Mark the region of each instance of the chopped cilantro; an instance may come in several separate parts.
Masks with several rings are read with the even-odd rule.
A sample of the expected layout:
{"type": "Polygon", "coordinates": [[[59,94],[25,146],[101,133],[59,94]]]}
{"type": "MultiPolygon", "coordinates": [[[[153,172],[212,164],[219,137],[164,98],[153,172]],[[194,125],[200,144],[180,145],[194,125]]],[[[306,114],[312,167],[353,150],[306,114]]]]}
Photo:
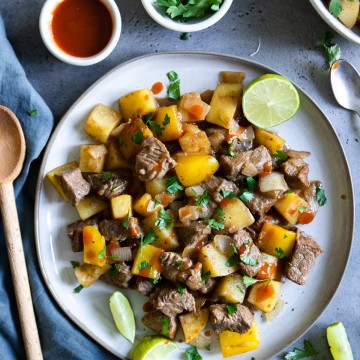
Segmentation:
{"type": "Polygon", "coordinates": [[[188,262],[186,261],[177,261],[176,263],[175,261],[174,267],[179,270],[188,262]]]}
{"type": "Polygon", "coordinates": [[[174,219],[163,209],[165,208],[161,208],[159,212],[158,211],[159,217],[155,222],[155,226],[156,226],[160,229],[164,229],[166,228],[173,229],[174,223],[174,219]]]}
{"type": "Polygon", "coordinates": [[[169,123],[170,125],[170,118],[168,114],[166,112],[163,123],[161,124],[164,126],[168,125],[169,123]]]}
{"type": "Polygon", "coordinates": [[[145,235],[142,239],[144,245],[149,244],[156,240],[158,238],[155,234],[153,228],[150,228],[149,232],[145,235]]]}
{"type": "Polygon", "coordinates": [[[120,265],[118,264],[113,264],[109,271],[108,270],[108,274],[112,277],[114,277],[118,275],[120,271],[120,265]]]}
{"type": "Polygon", "coordinates": [[[205,273],[202,273],[201,271],[201,277],[202,281],[206,281],[210,278],[211,274],[211,272],[209,271],[205,273]]]}
{"type": "Polygon", "coordinates": [[[170,322],[168,317],[161,317],[160,319],[160,323],[162,328],[161,331],[162,335],[167,336],[169,333],[169,326],[170,322]]]}
{"type": "Polygon", "coordinates": [[[210,198],[207,190],[204,191],[202,195],[199,196],[195,191],[196,190],[191,190],[193,191],[196,204],[200,209],[202,206],[206,206],[209,202],[210,198]]]}
{"type": "Polygon", "coordinates": [[[80,291],[84,288],[83,285],[80,284],[80,285],[75,288],[74,289],[75,294],[76,293],[80,293],[80,291]]]}
{"type": "Polygon", "coordinates": [[[172,177],[168,178],[166,181],[166,189],[168,193],[175,194],[177,191],[185,189],[183,187],[178,180],[179,179],[175,176],[172,177]]]}
{"type": "Polygon", "coordinates": [[[230,246],[233,254],[238,254],[238,251],[234,244],[231,243],[230,246]]]}
{"type": "Polygon", "coordinates": [[[285,258],[286,256],[286,254],[282,248],[278,247],[276,249],[275,247],[276,254],[277,252],[277,257],[281,259],[285,258]]]}
{"type": "Polygon", "coordinates": [[[245,202],[249,202],[254,199],[254,194],[252,192],[248,191],[244,191],[240,196],[240,199],[245,202]]]}
{"type": "Polygon", "coordinates": [[[276,153],[273,154],[273,156],[279,159],[279,161],[283,162],[287,160],[288,159],[288,155],[283,151],[281,150],[277,150],[276,153]]]}
{"type": "Polygon", "coordinates": [[[207,351],[211,351],[211,347],[210,344],[209,344],[205,346],[205,348],[207,351]]]}
{"type": "Polygon", "coordinates": [[[180,295],[184,295],[185,289],[185,285],[183,284],[178,284],[177,286],[177,290],[180,295]]]}
{"type": "Polygon", "coordinates": [[[227,197],[234,199],[236,199],[237,198],[235,194],[233,192],[223,189],[220,190],[221,194],[224,198],[227,197]]]}
{"type": "Polygon", "coordinates": [[[214,219],[207,219],[208,225],[210,227],[217,230],[224,229],[224,225],[223,221],[221,222],[222,221],[217,221],[214,219]]]}
{"type": "Polygon", "coordinates": [[[72,267],[75,268],[80,266],[80,263],[77,261],[72,260],[71,263],[72,267]]]}
{"type": "Polygon", "coordinates": [[[180,40],[188,40],[189,38],[189,33],[185,32],[186,33],[182,33],[180,36],[180,40]]]}
{"type": "MultiPolygon", "coordinates": [[[[334,17],[338,17],[340,13],[341,13],[343,9],[342,5],[341,0],[330,0],[329,7],[329,11],[334,17]]],[[[353,0],[349,0],[351,1],[353,0]]]]}
{"type": "Polygon", "coordinates": [[[180,80],[177,80],[169,84],[167,92],[169,98],[176,101],[180,99],[180,80]]]}
{"type": "Polygon", "coordinates": [[[242,286],[239,284],[236,285],[236,286],[241,293],[244,294],[244,290],[242,286]]]}
{"type": "Polygon", "coordinates": [[[112,179],[113,175],[113,173],[111,172],[107,172],[101,171],[99,177],[100,175],[100,179],[106,181],[112,179]]]}
{"type": "Polygon", "coordinates": [[[255,279],[251,277],[244,275],[243,278],[243,282],[246,288],[247,288],[253,285],[258,282],[270,282],[271,280],[271,278],[267,278],[262,280],[255,279]]]}
{"type": "Polygon", "coordinates": [[[200,354],[198,352],[197,348],[194,346],[192,346],[185,351],[186,360],[202,360],[202,358],[200,354]]]}
{"type": "Polygon", "coordinates": [[[167,73],[167,76],[170,82],[172,82],[178,80],[178,75],[175,71],[171,71],[167,73]]]}
{"type": "Polygon", "coordinates": [[[289,194],[293,193],[293,190],[290,189],[284,192],[286,193],[283,194],[289,194]]]}
{"type": "Polygon", "coordinates": [[[324,189],[317,187],[316,190],[316,198],[319,205],[322,206],[326,204],[327,200],[324,189]]]}
{"type": "Polygon", "coordinates": [[[142,131],[140,131],[135,134],[136,135],[131,136],[131,140],[136,144],[140,145],[142,143],[144,135],[142,131]]]}
{"type": "Polygon", "coordinates": [[[336,44],[332,42],[333,35],[330,31],[326,31],[324,36],[322,39],[319,43],[319,47],[324,49],[325,53],[329,66],[329,69],[341,56],[341,51],[340,47],[336,44]]]}
{"type": "Polygon", "coordinates": [[[304,213],[307,207],[303,205],[304,206],[300,206],[299,211],[299,213],[304,213]]]}
{"type": "Polygon", "coordinates": [[[317,355],[318,353],[318,351],[316,351],[310,341],[306,340],[304,340],[304,350],[302,349],[296,348],[295,347],[293,351],[286,354],[285,357],[286,360],[297,360],[305,358],[311,356],[317,355]]]}
{"type": "Polygon", "coordinates": [[[234,254],[226,261],[225,266],[227,267],[231,267],[239,263],[239,258],[238,254],[234,254]]]}
{"type": "Polygon", "coordinates": [[[129,211],[125,219],[124,219],[122,224],[123,228],[125,228],[127,230],[129,229],[129,225],[130,211],[129,211]]]}
{"type": "Polygon", "coordinates": [[[104,258],[106,254],[106,245],[104,245],[104,246],[100,252],[98,253],[97,257],[100,259],[104,259],[104,258]]]}
{"type": "Polygon", "coordinates": [[[251,266],[257,266],[258,264],[258,260],[252,256],[246,253],[240,255],[240,260],[244,263],[251,266]]]}
{"type": "Polygon", "coordinates": [[[237,305],[238,304],[235,303],[227,305],[226,310],[227,308],[227,312],[231,315],[237,312],[237,305]]]}
{"type": "Polygon", "coordinates": [[[150,129],[150,130],[158,136],[161,136],[163,132],[164,128],[162,128],[156,121],[148,120],[146,124],[150,129]]]}
{"type": "Polygon", "coordinates": [[[36,116],[37,114],[37,110],[35,109],[30,109],[32,110],[28,110],[27,113],[29,116],[36,116]]]}
{"type": "Polygon", "coordinates": [[[236,156],[235,152],[231,150],[226,150],[225,153],[225,155],[229,156],[234,157],[236,156]]]}
{"type": "Polygon", "coordinates": [[[138,267],[140,270],[149,268],[150,266],[150,265],[147,261],[143,261],[139,263],[138,267]]]}
{"type": "Polygon", "coordinates": [[[249,191],[250,192],[254,192],[255,188],[257,184],[257,182],[253,177],[247,176],[246,179],[247,187],[249,191]]]}

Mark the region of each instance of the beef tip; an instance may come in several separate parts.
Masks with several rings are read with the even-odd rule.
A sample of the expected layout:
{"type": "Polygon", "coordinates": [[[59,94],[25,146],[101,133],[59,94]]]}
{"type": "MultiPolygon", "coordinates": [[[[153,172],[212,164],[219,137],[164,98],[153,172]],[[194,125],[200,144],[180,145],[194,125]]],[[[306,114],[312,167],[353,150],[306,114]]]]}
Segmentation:
{"type": "Polygon", "coordinates": [[[82,198],[83,199],[90,192],[91,188],[90,184],[84,179],[80,170],[78,167],[70,167],[56,174],[55,173],[55,177],[60,184],[66,196],[70,201],[72,205],[76,207],[82,198]]]}
{"type": "Polygon", "coordinates": [[[303,194],[305,199],[310,206],[310,211],[308,209],[307,212],[309,212],[315,216],[320,206],[317,200],[316,191],[317,188],[321,189],[322,185],[320,181],[311,181],[309,185],[303,189],[303,194]]]}
{"type": "Polygon", "coordinates": [[[177,228],[178,232],[179,240],[186,246],[196,244],[200,242],[204,242],[204,244],[208,242],[209,235],[211,234],[211,228],[203,222],[199,221],[191,222],[189,226],[177,228]]]}
{"type": "Polygon", "coordinates": [[[294,226],[290,224],[281,217],[281,215],[274,211],[269,211],[271,212],[262,215],[257,219],[255,223],[253,223],[250,227],[257,233],[259,233],[265,223],[269,223],[271,224],[278,225],[287,229],[290,230],[294,231],[294,226]]]}
{"type": "Polygon", "coordinates": [[[309,166],[303,159],[299,158],[290,158],[284,162],[281,166],[283,173],[284,173],[286,182],[293,188],[300,189],[309,186],[308,174],[309,172],[309,166]]]}
{"type": "Polygon", "coordinates": [[[184,283],[189,276],[189,269],[194,265],[191,259],[181,257],[180,255],[174,252],[163,252],[160,256],[160,261],[162,265],[162,276],[165,278],[174,282],[180,282],[184,283]]]}
{"type": "Polygon", "coordinates": [[[138,153],[136,157],[135,170],[138,177],[141,181],[147,181],[151,180],[162,179],[170,169],[171,169],[177,164],[171,157],[167,149],[163,143],[154,137],[148,137],[143,141],[143,145],[142,150],[138,153]]]}
{"type": "Polygon", "coordinates": [[[178,328],[178,324],[176,316],[169,316],[165,314],[159,310],[152,310],[144,315],[142,319],[143,324],[156,333],[167,337],[171,339],[175,338],[178,328]]]}
{"type": "Polygon", "coordinates": [[[140,276],[137,276],[136,278],[135,285],[133,286],[135,290],[136,290],[141,294],[147,296],[154,290],[155,286],[154,284],[147,279],[140,276]]]}
{"type": "Polygon", "coordinates": [[[128,265],[123,262],[119,262],[119,263],[114,264],[110,270],[106,273],[100,277],[100,279],[109,284],[120,288],[127,288],[129,287],[129,283],[132,277],[131,269],[128,265]]]}
{"type": "Polygon", "coordinates": [[[137,239],[140,239],[144,234],[143,230],[140,225],[139,220],[138,218],[134,217],[129,217],[129,224],[128,228],[130,237],[137,239]]]}
{"type": "Polygon", "coordinates": [[[194,291],[198,291],[202,294],[206,294],[210,292],[214,288],[216,284],[216,280],[212,278],[208,277],[209,278],[203,278],[202,269],[202,264],[198,262],[199,263],[195,264],[194,268],[189,270],[189,275],[190,275],[186,281],[186,284],[189,289],[194,291]]]}
{"type": "Polygon", "coordinates": [[[240,304],[236,304],[236,311],[231,314],[227,311],[227,305],[223,304],[216,304],[209,307],[210,315],[209,319],[214,331],[218,334],[225,330],[237,332],[241,334],[245,333],[250,329],[252,325],[254,320],[254,316],[250,309],[240,304]]]}
{"type": "Polygon", "coordinates": [[[115,219],[105,219],[99,222],[99,230],[101,234],[105,237],[106,241],[121,241],[119,242],[126,240],[129,235],[128,234],[128,230],[123,226],[123,222],[119,220],[115,219]]]}
{"type": "Polygon", "coordinates": [[[292,281],[300,285],[304,285],[306,281],[311,269],[314,264],[316,259],[323,251],[316,241],[302,231],[298,229],[297,231],[295,244],[291,258],[285,269],[285,276],[289,278],[292,281]]]}
{"type": "Polygon", "coordinates": [[[254,214],[256,214],[261,217],[268,212],[271,208],[277,201],[280,197],[281,198],[284,192],[279,190],[275,191],[273,191],[265,193],[257,192],[255,192],[253,198],[249,201],[243,203],[250,209],[250,211],[254,214]]]}
{"type": "Polygon", "coordinates": [[[239,193],[239,189],[236,185],[236,184],[221,177],[213,176],[211,178],[203,182],[202,184],[209,193],[212,198],[213,198],[215,202],[219,203],[224,197],[221,192],[221,190],[231,191],[232,192],[236,195],[240,194],[239,193]]]}
{"type": "Polygon", "coordinates": [[[227,179],[235,181],[240,179],[244,177],[241,173],[241,171],[250,157],[252,152],[251,150],[237,153],[236,152],[234,157],[226,155],[222,155],[219,162],[220,164],[220,171],[227,179]]]}
{"type": "Polygon", "coordinates": [[[227,130],[223,128],[217,127],[209,127],[205,129],[206,135],[207,135],[210,142],[211,146],[216,153],[223,149],[224,149],[228,146],[226,142],[226,138],[227,130]]]}
{"type": "Polygon", "coordinates": [[[242,229],[233,235],[233,239],[234,245],[237,250],[240,257],[240,263],[239,261],[240,269],[241,273],[250,277],[252,277],[256,275],[263,265],[263,259],[260,251],[254,243],[251,238],[250,234],[245,230],[242,229]]]}
{"type": "Polygon", "coordinates": [[[165,314],[169,316],[173,316],[181,313],[184,311],[188,311],[190,312],[195,311],[195,299],[193,295],[189,293],[185,287],[182,294],[179,293],[175,285],[158,286],[149,296],[149,301],[155,309],[160,310],[165,314]]]}
{"type": "Polygon", "coordinates": [[[80,220],[68,225],[67,228],[67,234],[71,241],[71,245],[73,253],[74,252],[79,252],[83,251],[84,246],[83,245],[83,228],[86,226],[94,226],[98,229],[97,220],[93,219],[88,219],[86,220],[80,220]]]}
{"type": "Polygon", "coordinates": [[[126,189],[129,183],[130,177],[131,177],[129,172],[118,170],[120,171],[104,172],[99,173],[101,174],[88,173],[84,175],[91,185],[94,192],[103,197],[107,199],[111,199],[123,193],[126,189]]]}

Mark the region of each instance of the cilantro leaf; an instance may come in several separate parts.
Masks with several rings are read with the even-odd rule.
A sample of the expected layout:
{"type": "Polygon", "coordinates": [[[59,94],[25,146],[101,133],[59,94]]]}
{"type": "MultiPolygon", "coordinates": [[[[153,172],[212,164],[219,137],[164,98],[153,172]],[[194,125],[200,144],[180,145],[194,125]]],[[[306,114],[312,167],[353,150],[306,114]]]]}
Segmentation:
{"type": "Polygon", "coordinates": [[[306,340],[304,342],[304,350],[302,349],[296,348],[295,347],[293,351],[286,354],[285,357],[286,360],[297,360],[301,359],[318,354],[318,351],[316,351],[310,341],[306,340]]]}
{"type": "Polygon", "coordinates": [[[227,197],[234,199],[236,199],[237,198],[235,194],[233,192],[223,189],[221,189],[221,194],[224,198],[227,197]]]}
{"type": "Polygon", "coordinates": [[[179,182],[177,177],[175,176],[171,177],[166,180],[166,188],[167,192],[172,193],[170,194],[175,194],[177,191],[182,190],[184,189],[182,185],[179,182]]]}
{"type": "Polygon", "coordinates": [[[210,278],[211,274],[211,272],[209,271],[205,273],[201,273],[201,278],[203,282],[204,280],[204,282],[208,280],[210,278]]]}
{"type": "Polygon", "coordinates": [[[210,227],[217,230],[224,229],[224,224],[223,222],[219,222],[214,219],[207,219],[208,225],[210,227]]]}
{"type": "Polygon", "coordinates": [[[75,294],[76,293],[80,293],[80,291],[84,288],[83,285],[80,284],[80,285],[75,288],[74,289],[75,294]]]}
{"type": "Polygon", "coordinates": [[[125,219],[124,219],[122,224],[123,228],[125,228],[127,230],[129,229],[129,225],[130,211],[129,211],[125,219]]]}
{"type": "Polygon", "coordinates": [[[150,130],[158,136],[161,136],[163,132],[164,128],[163,128],[155,121],[149,120],[146,124],[150,129],[150,130]]]}
{"type": "Polygon", "coordinates": [[[100,259],[104,259],[106,252],[106,245],[104,245],[104,246],[100,252],[98,253],[97,257],[100,259]]]}
{"type": "Polygon", "coordinates": [[[161,317],[160,319],[160,323],[162,327],[161,331],[162,335],[167,336],[169,333],[169,326],[170,322],[168,317],[161,317]]]}
{"type": "Polygon", "coordinates": [[[170,124],[170,117],[166,112],[162,125],[165,126],[169,124],[170,124]]]}
{"type": "Polygon", "coordinates": [[[327,31],[324,36],[322,40],[319,43],[319,47],[324,49],[327,60],[330,68],[341,56],[341,51],[340,47],[336,44],[332,42],[333,35],[331,32],[327,31]]]}
{"type": "Polygon", "coordinates": [[[186,360],[202,360],[202,358],[200,354],[198,352],[197,348],[194,346],[192,346],[185,351],[186,360]]]}
{"type": "Polygon", "coordinates": [[[342,10],[343,10],[341,0],[331,0],[329,4],[329,11],[334,17],[338,17],[342,10]]]}
{"type": "Polygon", "coordinates": [[[244,275],[243,278],[243,282],[246,288],[247,288],[253,285],[258,282],[270,282],[271,280],[271,278],[267,278],[262,280],[255,279],[251,277],[244,275]]]}
{"type": "Polygon", "coordinates": [[[253,177],[247,176],[246,179],[247,187],[249,191],[250,192],[254,192],[255,188],[257,184],[257,182],[253,177]]]}
{"type": "Polygon", "coordinates": [[[198,195],[195,190],[192,190],[194,194],[194,198],[197,206],[199,207],[197,208],[201,208],[202,206],[206,206],[209,202],[210,198],[207,190],[205,190],[201,196],[198,195]]]}
{"type": "Polygon", "coordinates": [[[75,268],[80,266],[80,263],[77,261],[72,260],[71,263],[72,267],[75,268]]]}
{"type": "Polygon", "coordinates": [[[322,206],[326,204],[327,200],[324,189],[317,187],[316,190],[316,198],[319,205],[322,206]]]}
{"type": "Polygon", "coordinates": [[[240,199],[245,202],[249,202],[254,198],[254,194],[252,192],[248,191],[245,190],[240,196],[240,199]]]}
{"type": "Polygon", "coordinates": [[[143,237],[143,243],[144,245],[149,244],[156,240],[158,238],[155,234],[153,228],[150,228],[149,232],[143,237]]]}
{"type": "Polygon", "coordinates": [[[139,131],[139,132],[132,136],[131,135],[131,140],[136,144],[140,145],[142,143],[144,135],[142,131],[139,131]]]}
{"type": "Polygon", "coordinates": [[[150,267],[150,265],[147,261],[144,261],[140,262],[138,266],[139,270],[146,269],[150,267]]]}
{"type": "Polygon", "coordinates": [[[177,80],[169,84],[167,92],[168,97],[171,99],[176,101],[180,99],[180,80],[177,80]]]}
{"type": "Polygon", "coordinates": [[[185,289],[185,285],[183,284],[178,284],[177,286],[177,290],[180,295],[184,295],[185,289]]]}
{"type": "Polygon", "coordinates": [[[101,171],[99,177],[100,175],[100,179],[106,181],[112,179],[113,175],[113,173],[111,172],[107,172],[101,171]]]}
{"type": "Polygon", "coordinates": [[[189,39],[189,33],[185,32],[186,33],[182,33],[180,36],[180,40],[184,40],[185,41],[189,39]]]}
{"type": "Polygon", "coordinates": [[[120,264],[113,264],[109,271],[108,270],[108,274],[112,277],[114,277],[118,275],[120,271],[120,264]]]}
{"type": "Polygon", "coordinates": [[[240,260],[244,263],[251,266],[257,266],[258,264],[258,260],[252,256],[246,253],[240,255],[240,260]]]}
{"type": "Polygon", "coordinates": [[[174,224],[174,220],[162,207],[159,212],[158,211],[159,217],[155,222],[155,227],[156,225],[159,229],[163,229],[168,228],[173,229],[174,224]]]}
{"type": "Polygon", "coordinates": [[[32,110],[28,110],[27,113],[29,116],[36,116],[37,114],[37,110],[35,109],[30,109],[32,110]]]}
{"type": "Polygon", "coordinates": [[[229,314],[231,315],[237,312],[237,305],[238,304],[235,303],[227,305],[226,309],[229,314]]]}
{"type": "Polygon", "coordinates": [[[172,82],[178,80],[178,75],[175,71],[171,71],[167,73],[167,76],[170,82],[172,82]]]}
{"type": "Polygon", "coordinates": [[[299,212],[300,213],[304,213],[306,209],[306,206],[302,205],[301,207],[300,205],[299,212]]]}
{"type": "Polygon", "coordinates": [[[234,254],[226,261],[225,266],[227,267],[231,267],[239,263],[239,258],[238,254],[234,254]]]}
{"type": "Polygon", "coordinates": [[[273,154],[273,156],[279,159],[279,161],[283,162],[287,160],[288,159],[288,155],[283,151],[281,150],[277,150],[276,153],[273,154]]]}
{"type": "Polygon", "coordinates": [[[276,249],[275,247],[276,254],[277,252],[277,257],[281,259],[285,258],[286,256],[286,254],[282,248],[278,247],[276,249]]]}

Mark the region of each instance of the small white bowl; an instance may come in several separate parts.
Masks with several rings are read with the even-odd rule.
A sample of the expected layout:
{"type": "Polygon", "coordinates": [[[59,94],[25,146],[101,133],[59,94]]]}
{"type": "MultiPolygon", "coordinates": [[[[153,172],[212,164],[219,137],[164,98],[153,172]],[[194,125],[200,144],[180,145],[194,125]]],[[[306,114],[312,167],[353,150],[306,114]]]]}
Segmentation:
{"type": "Polygon", "coordinates": [[[172,30],[185,33],[188,32],[193,32],[205,29],[211,26],[220,20],[226,13],[229,9],[233,1],[234,0],[224,0],[220,8],[217,12],[210,13],[200,18],[190,18],[185,22],[179,22],[171,19],[165,12],[166,11],[165,7],[154,7],[155,0],[141,0],[144,7],[147,13],[158,23],[164,27],[172,30]]]}
{"type": "Polygon", "coordinates": [[[324,4],[322,0],[310,0],[310,2],[315,9],[325,22],[338,33],[347,39],[355,43],[360,45],[360,25],[355,25],[354,29],[349,29],[344,25],[336,18],[332,15],[330,13],[328,9],[324,4]]]}
{"type": "Polygon", "coordinates": [[[70,55],[64,51],[55,43],[52,32],[51,24],[52,22],[53,12],[57,5],[64,0],[47,0],[44,4],[40,14],[39,23],[40,33],[43,41],[48,50],[58,59],[66,63],[79,66],[86,66],[95,64],[106,58],[114,49],[117,44],[120,37],[122,24],[119,10],[114,0],[100,0],[107,8],[111,16],[113,25],[113,29],[111,37],[108,43],[104,49],[95,55],[88,57],[79,57],[70,55]]]}

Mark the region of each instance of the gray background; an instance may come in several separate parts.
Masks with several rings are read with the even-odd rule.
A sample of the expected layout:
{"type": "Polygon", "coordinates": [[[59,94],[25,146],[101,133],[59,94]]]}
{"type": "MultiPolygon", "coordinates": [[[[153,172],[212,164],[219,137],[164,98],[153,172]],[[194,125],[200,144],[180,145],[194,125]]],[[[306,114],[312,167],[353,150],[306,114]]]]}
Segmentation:
{"type": "MultiPolygon", "coordinates": [[[[30,81],[52,110],[57,122],[77,98],[96,80],[118,64],[138,56],[159,51],[184,50],[204,50],[244,57],[275,69],[292,80],[318,103],[334,127],[346,153],[352,175],[357,209],[359,204],[360,188],[360,163],[359,158],[360,118],[355,114],[340,108],[333,97],[330,86],[328,68],[323,54],[316,46],[317,42],[329,28],[317,14],[307,0],[280,0],[266,1],[234,0],[232,7],[221,21],[209,29],[191,34],[190,39],[186,41],[179,40],[179,33],[159,27],[146,13],[139,0],[116,0],[122,16],[123,26],[121,38],[113,53],[105,60],[99,64],[87,67],[77,67],[64,64],[53,57],[46,49],[41,40],[38,28],[38,18],[44,1],[34,0],[0,0],[0,12],[3,16],[8,36],[30,81]],[[250,56],[258,47],[260,37],[262,46],[256,55],[250,56]]],[[[356,219],[353,246],[346,273],[339,288],[330,304],[312,328],[286,351],[292,350],[294,346],[302,348],[304,339],[309,339],[320,352],[319,359],[331,359],[327,346],[325,333],[327,325],[337,321],[342,321],[346,327],[355,359],[360,359],[360,283],[358,277],[360,265],[359,219],[356,219]]],[[[340,45],[343,58],[350,60],[360,71],[360,46],[352,43],[335,34],[335,42],[340,45]]]]}

